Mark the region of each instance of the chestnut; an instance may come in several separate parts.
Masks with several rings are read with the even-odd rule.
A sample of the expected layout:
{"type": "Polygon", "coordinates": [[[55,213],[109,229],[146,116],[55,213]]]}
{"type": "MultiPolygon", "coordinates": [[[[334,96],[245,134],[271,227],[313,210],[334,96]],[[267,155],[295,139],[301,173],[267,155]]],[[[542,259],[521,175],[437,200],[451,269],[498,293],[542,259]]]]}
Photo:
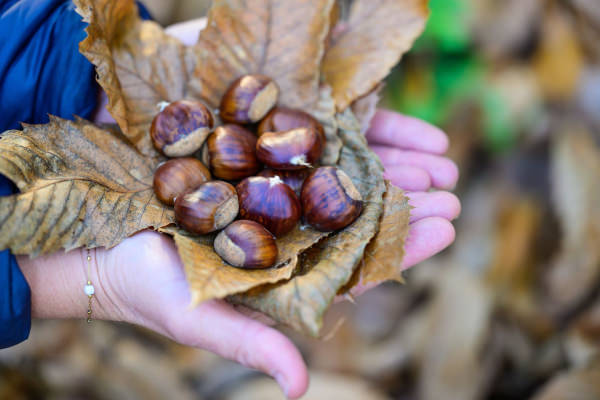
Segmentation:
{"type": "Polygon", "coordinates": [[[238,180],[253,175],[261,168],[256,156],[256,136],[246,129],[240,126],[231,124],[227,124],[219,127],[210,135],[203,149],[202,159],[208,164],[214,176],[227,180],[238,180]]]}
{"type": "Polygon", "coordinates": [[[253,221],[243,220],[238,220],[231,224],[217,235],[214,242],[214,248],[216,253],[220,255],[222,259],[231,265],[236,267],[252,269],[261,269],[268,268],[274,265],[277,259],[278,251],[275,239],[271,233],[261,225],[253,221]]]}
{"type": "Polygon", "coordinates": [[[196,188],[189,191],[176,198],[174,209],[176,222],[183,228],[191,233],[200,234],[204,234],[222,229],[235,219],[239,211],[237,195],[235,189],[231,184],[221,181],[211,181],[202,184],[196,188]]]}
{"type": "Polygon", "coordinates": [[[270,78],[264,75],[254,74],[256,75],[245,75],[235,80],[228,88],[223,96],[220,104],[219,113],[222,120],[226,122],[244,124],[255,123],[261,120],[275,105],[277,101],[279,93],[279,88],[275,82],[270,78]]]}
{"type": "Polygon", "coordinates": [[[172,157],[179,157],[191,155],[200,148],[212,130],[214,123],[213,117],[210,111],[203,103],[197,101],[183,100],[170,103],[154,117],[151,125],[150,132],[151,138],[156,149],[162,152],[165,156],[172,157]]]}
{"type": "Polygon", "coordinates": [[[258,176],[269,178],[277,176],[295,192],[299,197],[300,195],[302,186],[306,177],[307,177],[310,171],[309,169],[295,170],[289,170],[285,171],[279,170],[275,170],[267,168],[258,173],[258,176]]]}
{"type": "Polygon", "coordinates": [[[306,178],[301,191],[301,202],[305,221],[315,228],[321,231],[331,231],[341,229],[352,223],[361,213],[363,206],[362,197],[346,173],[335,167],[322,167],[315,170],[306,178]]]}
{"type": "Polygon", "coordinates": [[[293,190],[278,177],[267,178],[257,176],[244,179],[236,187],[240,209],[240,214],[242,218],[255,221],[263,225],[276,236],[282,235],[292,230],[299,221],[301,214],[300,202],[293,190]]]}
{"type": "Polygon", "coordinates": [[[206,181],[210,180],[210,173],[203,163],[195,158],[189,157],[185,157],[170,160],[160,165],[155,172],[153,182],[154,191],[158,199],[162,202],[168,205],[173,206],[176,197],[190,189],[195,188],[206,181]]]}
{"type": "Polygon", "coordinates": [[[280,132],[267,132],[260,136],[256,145],[256,155],[261,162],[272,168],[282,170],[297,170],[314,166],[321,155],[323,148],[323,143],[315,128],[297,128],[291,130],[280,132]]]}
{"type": "Polygon", "coordinates": [[[313,127],[321,137],[324,144],[325,140],[324,129],[320,122],[309,114],[301,110],[281,106],[277,106],[270,111],[260,123],[257,130],[257,133],[259,137],[266,132],[276,132],[285,131],[297,128],[306,127],[313,127]]]}

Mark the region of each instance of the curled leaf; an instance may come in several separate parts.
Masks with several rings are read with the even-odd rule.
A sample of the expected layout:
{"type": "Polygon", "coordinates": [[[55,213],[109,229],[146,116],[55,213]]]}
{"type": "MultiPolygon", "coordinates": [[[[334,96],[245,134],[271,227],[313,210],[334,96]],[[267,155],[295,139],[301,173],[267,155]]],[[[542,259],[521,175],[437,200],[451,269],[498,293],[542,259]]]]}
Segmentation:
{"type": "Polygon", "coordinates": [[[333,165],[337,163],[343,143],[338,135],[338,125],[336,117],[335,106],[332,96],[330,87],[325,85],[320,88],[319,95],[319,100],[312,114],[322,125],[325,133],[326,141],[320,161],[322,165],[333,165]]]}
{"type": "Polygon", "coordinates": [[[408,203],[408,199],[401,190],[390,183],[386,182],[387,190],[384,197],[383,211],[378,232],[366,248],[363,259],[356,273],[357,282],[361,284],[376,283],[388,280],[394,280],[403,284],[402,269],[402,260],[404,256],[404,244],[408,234],[410,211],[411,207],[408,203]]]}
{"type": "Polygon", "coordinates": [[[332,38],[331,43],[324,57],[321,69],[326,82],[333,88],[333,94],[338,110],[344,110],[356,99],[367,94],[384,79],[405,52],[409,50],[415,40],[424,29],[428,13],[427,0],[356,0],[352,5],[348,21],[342,21],[332,38]]]}
{"type": "Polygon", "coordinates": [[[351,108],[361,125],[361,132],[365,135],[370,125],[371,121],[377,110],[377,106],[379,102],[384,84],[380,83],[368,94],[359,98],[352,103],[351,108]]]}
{"type": "Polygon", "coordinates": [[[80,51],[95,66],[99,83],[108,96],[108,110],[121,128],[124,134],[136,147],[139,151],[148,156],[158,156],[150,140],[149,131],[152,119],[158,111],[157,105],[162,102],[171,102],[188,97],[187,86],[189,79],[189,71],[193,71],[195,59],[192,55],[192,50],[176,39],[167,35],[159,25],[151,21],[143,21],[139,18],[136,3],[132,0],[75,0],[78,12],[89,24],[86,30],[88,37],[80,43],[80,51]]]}
{"type": "Polygon", "coordinates": [[[201,32],[198,43],[195,47],[198,57],[197,64],[190,86],[197,96],[216,108],[227,87],[231,82],[242,75],[250,73],[262,73],[274,79],[280,87],[280,104],[310,111],[314,109],[319,97],[319,67],[323,53],[325,38],[329,30],[329,15],[333,4],[332,0],[299,1],[295,0],[267,1],[261,0],[215,0],[209,13],[207,27],[201,32]]]}
{"type": "Polygon", "coordinates": [[[294,230],[282,237],[277,239],[277,244],[279,252],[275,267],[262,270],[247,270],[233,267],[224,262],[215,252],[213,248],[214,235],[193,236],[180,231],[176,228],[166,229],[162,231],[174,235],[175,242],[180,256],[184,265],[192,297],[192,305],[196,305],[205,300],[220,298],[243,292],[258,286],[289,279],[296,270],[299,254],[327,235],[306,226],[304,227],[297,226],[294,230]]]}
{"type": "Polygon", "coordinates": [[[151,227],[157,228],[173,222],[173,211],[165,207],[155,198],[152,186],[153,164],[139,154],[134,148],[111,133],[83,120],[71,121],[51,117],[49,123],[44,125],[24,125],[23,131],[12,130],[3,133],[0,139],[0,173],[6,176],[16,184],[22,193],[0,198],[0,249],[10,248],[13,253],[36,255],[53,252],[62,248],[68,250],[81,246],[92,247],[113,247],[135,232],[151,227]]]}
{"type": "Polygon", "coordinates": [[[233,296],[231,300],[248,306],[298,330],[314,336],[318,335],[322,322],[323,315],[340,288],[348,282],[363,256],[366,246],[377,232],[382,211],[382,199],[385,188],[383,177],[383,167],[376,157],[368,148],[357,121],[349,111],[338,118],[341,129],[340,135],[343,145],[339,165],[351,178],[365,201],[365,206],[361,215],[354,223],[324,240],[312,249],[309,256],[303,258],[300,273],[288,281],[282,283],[260,287],[241,295],[233,296]]]}

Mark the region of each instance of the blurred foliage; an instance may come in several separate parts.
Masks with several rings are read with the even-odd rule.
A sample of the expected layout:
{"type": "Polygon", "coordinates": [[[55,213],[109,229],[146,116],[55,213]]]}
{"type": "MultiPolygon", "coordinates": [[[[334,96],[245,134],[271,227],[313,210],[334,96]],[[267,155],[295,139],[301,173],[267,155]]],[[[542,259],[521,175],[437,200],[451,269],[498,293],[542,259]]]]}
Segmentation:
{"type": "Polygon", "coordinates": [[[492,62],[481,55],[475,45],[469,21],[473,18],[469,0],[430,0],[431,15],[426,30],[404,61],[388,78],[385,100],[388,107],[426,120],[436,125],[444,125],[459,103],[471,102],[479,105],[481,112],[481,129],[488,147],[495,152],[507,150],[515,146],[518,127],[518,122],[511,119],[507,101],[497,89],[489,84],[487,79],[493,68],[492,62]]]}

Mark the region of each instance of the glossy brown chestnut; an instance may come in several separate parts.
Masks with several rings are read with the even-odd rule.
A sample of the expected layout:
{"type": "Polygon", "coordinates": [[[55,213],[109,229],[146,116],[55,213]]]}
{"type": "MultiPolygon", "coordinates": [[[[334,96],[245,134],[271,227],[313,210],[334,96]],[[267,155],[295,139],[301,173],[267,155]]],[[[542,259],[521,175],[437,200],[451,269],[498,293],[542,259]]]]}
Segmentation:
{"type": "Polygon", "coordinates": [[[212,130],[214,122],[212,114],[204,104],[197,101],[182,100],[171,103],[167,106],[155,116],[151,124],[150,133],[155,148],[168,157],[180,157],[190,155],[197,151],[202,145],[212,130]]]}
{"type": "Polygon", "coordinates": [[[313,117],[309,114],[301,110],[281,106],[277,106],[270,111],[261,122],[258,127],[257,133],[259,137],[266,132],[280,132],[302,127],[313,128],[318,132],[324,144],[325,138],[323,126],[313,117]]]}
{"type": "Polygon", "coordinates": [[[210,180],[210,173],[206,167],[197,159],[190,157],[172,159],[160,165],[155,172],[153,182],[154,191],[159,200],[168,205],[173,206],[176,197],[191,189],[198,187],[201,184],[210,180]]]}
{"type": "Polygon", "coordinates": [[[278,251],[275,239],[271,233],[261,225],[253,221],[245,220],[238,220],[231,224],[217,235],[214,242],[214,249],[221,258],[231,265],[239,268],[258,269],[268,268],[274,265],[277,259],[278,251]]]}
{"type": "Polygon", "coordinates": [[[258,175],[263,177],[270,178],[277,176],[295,192],[299,197],[300,195],[302,186],[307,176],[309,175],[310,171],[309,169],[295,170],[290,170],[286,171],[269,169],[267,168],[258,173],[258,175]]]}
{"type": "Polygon", "coordinates": [[[209,167],[214,176],[227,180],[238,180],[253,175],[261,168],[256,156],[256,136],[241,126],[231,124],[227,124],[219,127],[210,135],[203,149],[202,159],[209,167]]]}
{"type": "Polygon", "coordinates": [[[360,215],[363,205],[362,197],[346,173],[336,167],[322,167],[313,171],[305,180],[301,194],[301,200],[305,221],[315,228],[321,231],[331,231],[343,228],[350,224],[360,215]]]}
{"type": "Polygon", "coordinates": [[[176,199],[174,208],[176,221],[181,227],[190,232],[198,234],[204,234],[222,229],[235,219],[239,210],[237,197],[235,189],[231,184],[221,181],[211,181],[202,184],[198,187],[187,192],[180,196],[176,199]]]}
{"type": "Polygon", "coordinates": [[[236,186],[240,208],[240,214],[242,218],[255,221],[263,225],[276,236],[280,236],[292,230],[299,221],[301,214],[300,202],[292,189],[282,181],[279,177],[267,178],[256,176],[245,179],[236,186]]]}
{"type": "Polygon", "coordinates": [[[309,167],[315,166],[318,161],[323,149],[323,144],[321,139],[314,128],[297,128],[288,131],[278,132],[266,132],[258,139],[256,147],[256,155],[261,162],[274,169],[283,170],[297,170],[309,167]]]}
{"type": "Polygon", "coordinates": [[[258,122],[274,107],[277,101],[279,93],[279,88],[275,82],[270,78],[264,75],[245,75],[235,80],[228,88],[222,98],[219,111],[221,119],[226,122],[245,124],[258,122]]]}

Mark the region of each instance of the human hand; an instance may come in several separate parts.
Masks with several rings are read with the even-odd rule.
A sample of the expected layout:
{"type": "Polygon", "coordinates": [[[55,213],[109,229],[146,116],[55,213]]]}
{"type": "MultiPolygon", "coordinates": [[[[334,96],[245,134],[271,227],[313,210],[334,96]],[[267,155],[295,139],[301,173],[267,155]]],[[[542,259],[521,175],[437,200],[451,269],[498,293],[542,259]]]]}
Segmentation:
{"type": "MultiPolygon", "coordinates": [[[[98,281],[103,283],[103,294],[99,294],[101,318],[122,320],[148,327],[180,343],[208,350],[248,366],[259,369],[275,378],[289,397],[294,398],[304,394],[308,384],[307,371],[301,356],[290,340],[279,332],[241,313],[223,301],[208,301],[193,309],[189,309],[190,294],[181,263],[172,241],[166,237],[153,232],[143,232],[126,240],[109,252],[98,251],[98,281]]],[[[387,111],[378,111],[367,134],[370,146],[380,157],[386,169],[386,178],[399,187],[407,191],[414,209],[411,216],[411,224],[405,248],[404,268],[408,268],[442,250],[454,240],[454,230],[450,221],[460,213],[460,204],[455,196],[447,192],[426,192],[431,188],[451,188],[456,184],[458,173],[455,164],[440,155],[446,151],[448,144],[446,137],[441,131],[419,120],[387,111]]],[[[205,24],[205,20],[195,20],[169,27],[166,31],[189,45],[194,43],[200,31],[205,24]]],[[[106,98],[103,94],[96,120],[100,122],[114,122],[105,110],[106,98]]]]}
{"type": "Polygon", "coordinates": [[[421,120],[386,110],[379,110],[374,117],[367,133],[367,139],[370,147],[380,157],[385,169],[384,176],[398,187],[406,191],[410,203],[414,208],[411,212],[409,233],[402,267],[406,269],[432,256],[445,248],[454,241],[455,231],[450,221],[459,216],[461,209],[460,202],[456,196],[446,191],[428,191],[432,188],[439,189],[451,189],[456,185],[459,175],[457,166],[443,155],[448,149],[448,139],[441,130],[421,120]]]}

